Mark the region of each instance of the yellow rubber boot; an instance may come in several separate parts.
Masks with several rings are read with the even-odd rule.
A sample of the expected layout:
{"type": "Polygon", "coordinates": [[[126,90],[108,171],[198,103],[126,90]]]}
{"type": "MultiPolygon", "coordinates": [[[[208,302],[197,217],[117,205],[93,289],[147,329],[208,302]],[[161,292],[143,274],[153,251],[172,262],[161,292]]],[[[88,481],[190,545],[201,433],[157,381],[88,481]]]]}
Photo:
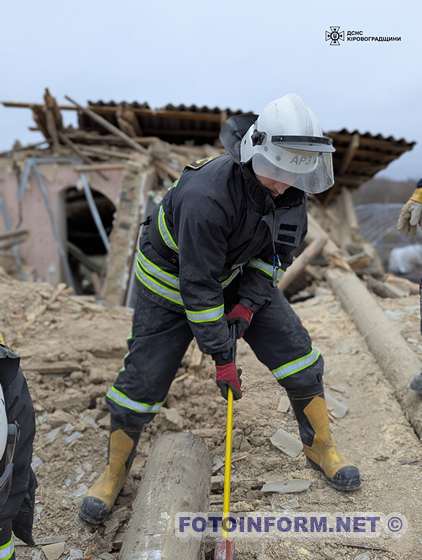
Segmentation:
{"type": "Polygon", "coordinates": [[[79,515],[82,520],[94,525],[102,523],[110,513],[118,496],[124,485],[132,462],[134,457],[138,438],[133,439],[123,429],[119,429],[110,433],[108,463],[103,472],[88,491],[81,505],[79,515]]]}
{"type": "Polygon", "coordinates": [[[324,395],[322,394],[301,398],[296,397],[290,398],[299,426],[304,452],[312,466],[322,471],[330,485],[340,491],[352,491],[360,488],[360,474],[358,469],[345,460],[337,448],[330,431],[328,412],[324,395]]]}

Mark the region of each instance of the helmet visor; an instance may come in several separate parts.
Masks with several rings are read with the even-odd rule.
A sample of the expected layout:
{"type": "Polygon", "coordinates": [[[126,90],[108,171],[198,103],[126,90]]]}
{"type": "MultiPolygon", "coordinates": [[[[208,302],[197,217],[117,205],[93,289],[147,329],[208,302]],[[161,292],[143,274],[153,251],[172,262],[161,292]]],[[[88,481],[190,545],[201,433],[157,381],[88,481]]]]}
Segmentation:
{"type": "Polygon", "coordinates": [[[311,152],[302,150],[298,150],[279,148],[277,156],[271,160],[266,157],[261,153],[255,154],[252,158],[252,166],[255,174],[295,187],[303,191],[312,194],[322,193],[334,185],[334,177],[331,153],[311,152]]]}

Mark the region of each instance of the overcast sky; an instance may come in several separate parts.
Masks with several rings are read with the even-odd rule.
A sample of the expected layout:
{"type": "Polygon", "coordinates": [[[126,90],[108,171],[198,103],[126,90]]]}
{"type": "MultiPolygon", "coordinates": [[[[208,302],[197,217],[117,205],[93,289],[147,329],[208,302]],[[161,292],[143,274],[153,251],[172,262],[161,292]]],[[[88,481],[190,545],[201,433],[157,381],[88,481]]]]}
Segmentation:
{"type": "MultiPolygon", "coordinates": [[[[422,4],[417,1],[365,0],[310,2],[285,2],[281,0],[217,0],[197,2],[190,0],[118,0],[73,0],[69,2],[39,0],[35,2],[4,2],[2,6],[2,27],[0,35],[0,100],[41,101],[44,86],[48,86],[60,102],[66,93],[84,104],[85,100],[147,101],[153,108],[168,103],[202,104],[259,111],[267,102],[288,92],[299,93],[319,116],[324,130],[345,128],[422,142],[422,37],[421,28],[422,4]],[[361,30],[365,35],[402,36],[401,42],[345,42],[335,48],[325,41],[324,32],[335,24],[343,30],[361,30]]],[[[27,129],[33,123],[29,110],[0,108],[0,149],[7,149],[17,137],[23,142],[37,141],[37,135],[27,129]]],[[[422,149],[419,145],[388,168],[383,174],[396,179],[422,177],[422,149]]]]}

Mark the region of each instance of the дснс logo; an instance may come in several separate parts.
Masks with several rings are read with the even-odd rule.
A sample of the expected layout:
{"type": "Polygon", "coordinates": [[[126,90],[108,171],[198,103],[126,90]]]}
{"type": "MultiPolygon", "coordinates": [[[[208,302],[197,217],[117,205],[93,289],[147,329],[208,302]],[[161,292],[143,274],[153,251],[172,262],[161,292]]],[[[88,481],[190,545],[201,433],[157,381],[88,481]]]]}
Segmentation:
{"type": "Polygon", "coordinates": [[[325,31],[325,39],[326,41],[330,41],[330,45],[338,46],[340,45],[339,40],[344,41],[345,39],[345,32],[343,31],[338,31],[340,30],[340,26],[330,26],[330,31],[325,31]]]}

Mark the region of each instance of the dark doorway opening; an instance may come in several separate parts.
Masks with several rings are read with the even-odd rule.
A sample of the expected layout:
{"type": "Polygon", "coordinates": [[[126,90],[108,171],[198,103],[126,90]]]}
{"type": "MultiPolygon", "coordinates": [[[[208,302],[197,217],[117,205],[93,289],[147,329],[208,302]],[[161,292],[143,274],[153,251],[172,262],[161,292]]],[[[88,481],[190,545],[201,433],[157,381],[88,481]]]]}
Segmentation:
{"type": "MultiPolygon", "coordinates": [[[[69,263],[74,280],[76,292],[80,294],[93,295],[99,295],[105,275],[107,251],[91,212],[83,190],[79,190],[75,187],[69,187],[65,192],[65,203],[67,238],[67,252],[69,263]]],[[[92,196],[108,238],[112,229],[115,206],[107,197],[91,188],[92,196]]]]}

